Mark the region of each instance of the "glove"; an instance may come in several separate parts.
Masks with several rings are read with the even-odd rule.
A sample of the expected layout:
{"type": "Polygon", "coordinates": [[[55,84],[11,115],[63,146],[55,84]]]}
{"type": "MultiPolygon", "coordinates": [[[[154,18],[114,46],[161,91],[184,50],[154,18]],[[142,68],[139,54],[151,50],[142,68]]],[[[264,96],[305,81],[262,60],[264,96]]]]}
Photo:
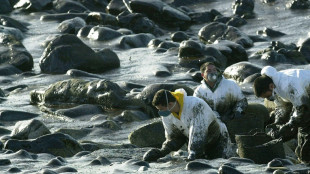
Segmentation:
{"type": "Polygon", "coordinates": [[[143,159],[143,161],[147,161],[149,162],[154,161],[158,161],[156,160],[160,158],[164,156],[163,155],[160,150],[156,148],[153,148],[149,150],[144,154],[143,159]]]}

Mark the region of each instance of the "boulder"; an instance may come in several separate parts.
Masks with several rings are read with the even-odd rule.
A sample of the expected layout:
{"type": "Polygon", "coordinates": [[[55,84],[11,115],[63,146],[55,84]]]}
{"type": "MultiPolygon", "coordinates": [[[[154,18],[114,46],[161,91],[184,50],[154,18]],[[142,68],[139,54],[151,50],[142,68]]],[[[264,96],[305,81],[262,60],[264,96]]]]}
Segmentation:
{"type": "Polygon", "coordinates": [[[114,52],[109,49],[104,49],[97,52],[93,51],[93,50],[74,35],[65,34],[65,35],[58,36],[51,42],[48,45],[41,57],[39,64],[42,72],[47,73],[66,73],[67,70],[72,69],[77,69],[89,72],[98,73],[106,71],[120,66],[119,58],[114,52]]]}
{"type": "Polygon", "coordinates": [[[89,13],[85,20],[88,25],[106,25],[117,26],[118,24],[118,22],[115,16],[113,16],[113,15],[100,12],[93,12],[89,13]]]}
{"type": "Polygon", "coordinates": [[[20,0],[20,1],[14,5],[15,10],[16,9],[21,9],[30,12],[34,12],[41,11],[45,9],[51,8],[53,0],[20,0]]]}
{"type": "Polygon", "coordinates": [[[7,64],[1,64],[0,67],[0,76],[8,76],[12,75],[21,74],[22,72],[22,71],[15,67],[15,66],[7,64]]]}
{"type": "Polygon", "coordinates": [[[66,20],[62,22],[58,25],[58,29],[61,33],[76,34],[78,31],[80,29],[86,25],[86,23],[83,19],[79,17],[74,17],[76,18],[66,20]]]}
{"type": "Polygon", "coordinates": [[[168,27],[178,27],[185,28],[190,24],[191,20],[191,19],[188,15],[181,11],[170,6],[164,2],[157,0],[146,1],[142,0],[127,0],[129,1],[124,1],[126,4],[126,6],[130,12],[135,13],[140,13],[144,14],[151,19],[155,21],[168,27]]]}
{"type": "Polygon", "coordinates": [[[11,12],[13,11],[11,10],[13,10],[9,0],[2,0],[0,4],[0,14],[7,14],[11,12]]]}
{"type": "Polygon", "coordinates": [[[61,13],[66,13],[71,10],[75,11],[76,12],[82,12],[89,11],[89,9],[85,7],[85,6],[80,3],[76,1],[70,0],[54,0],[53,3],[53,8],[56,12],[61,13]]]}
{"type": "Polygon", "coordinates": [[[119,37],[123,35],[117,31],[110,28],[106,27],[95,26],[90,30],[88,36],[86,36],[90,39],[98,41],[106,41],[114,39],[119,37]]]}
{"type": "Polygon", "coordinates": [[[309,63],[310,63],[310,38],[307,38],[301,45],[298,51],[302,53],[302,54],[309,63]]]}
{"type": "Polygon", "coordinates": [[[80,3],[85,7],[91,11],[98,12],[106,12],[106,8],[109,2],[108,0],[79,0],[80,3]]]}
{"type": "Polygon", "coordinates": [[[278,37],[283,36],[286,34],[278,31],[276,31],[270,28],[265,27],[263,30],[261,30],[257,31],[257,35],[258,34],[271,37],[278,37]]]}
{"type": "Polygon", "coordinates": [[[124,97],[127,91],[122,90],[118,85],[112,82],[105,80],[98,80],[89,82],[87,81],[76,79],[69,80],[61,81],[51,85],[47,90],[43,91],[32,91],[30,95],[31,97],[31,103],[36,104],[41,103],[47,106],[60,105],[64,108],[65,104],[72,105],[72,103],[79,104],[100,104],[104,106],[109,108],[111,107],[122,106],[122,97],[124,97]]]}
{"type": "Polygon", "coordinates": [[[189,37],[186,33],[181,31],[178,31],[173,33],[172,32],[171,36],[170,36],[172,41],[177,42],[181,42],[185,40],[188,40],[189,38],[189,37]]]}
{"type": "Polygon", "coordinates": [[[73,69],[71,69],[67,71],[66,74],[67,75],[74,78],[80,77],[84,77],[97,78],[102,78],[100,75],[94,74],[79,70],[73,69]]]}
{"type": "Polygon", "coordinates": [[[175,48],[179,47],[179,43],[167,41],[165,41],[161,42],[158,46],[158,48],[165,48],[163,49],[175,48]]]}
{"type": "Polygon", "coordinates": [[[28,112],[21,111],[7,110],[0,110],[0,120],[3,121],[16,121],[32,119],[33,118],[38,116],[40,115],[28,112]]]}
{"type": "Polygon", "coordinates": [[[286,7],[293,10],[296,9],[309,9],[310,5],[310,2],[307,0],[290,0],[286,5],[286,7]]]}
{"type": "Polygon", "coordinates": [[[52,14],[42,15],[40,18],[41,21],[56,21],[61,22],[65,20],[72,19],[76,17],[79,17],[85,20],[87,18],[88,14],[86,13],[59,13],[57,14],[52,14]]]}
{"type": "Polygon", "coordinates": [[[253,14],[253,13],[255,2],[254,0],[235,0],[235,1],[232,6],[233,12],[235,14],[241,16],[252,16],[253,14]]]}
{"type": "Polygon", "coordinates": [[[130,133],[129,138],[130,143],[135,145],[139,147],[153,147],[160,148],[165,140],[165,133],[163,125],[161,120],[158,120],[154,122],[143,126],[137,129],[130,133]]]}
{"type": "Polygon", "coordinates": [[[4,149],[8,149],[10,150],[17,151],[23,149],[29,152],[36,153],[47,153],[51,154],[55,156],[67,157],[71,157],[77,153],[84,150],[80,144],[74,139],[68,135],[60,133],[55,133],[57,134],[51,134],[45,135],[33,140],[16,140],[12,139],[7,141],[5,144],[4,149]]]}
{"type": "Polygon", "coordinates": [[[85,26],[79,29],[78,33],[77,34],[78,37],[85,37],[83,38],[87,37],[90,31],[94,26],[92,25],[89,25],[85,26]]]}
{"type": "Polygon", "coordinates": [[[200,24],[213,22],[214,19],[216,15],[214,13],[206,11],[207,12],[192,12],[188,13],[188,16],[193,20],[191,21],[197,24],[200,24]]]}
{"type": "Polygon", "coordinates": [[[1,15],[0,16],[0,23],[2,26],[14,28],[18,29],[23,32],[27,31],[28,29],[24,22],[23,23],[7,16],[1,15]]]}
{"type": "Polygon", "coordinates": [[[126,122],[141,121],[150,119],[150,117],[143,112],[138,110],[126,110],[122,112],[120,117],[119,120],[122,121],[126,122]]]}
{"type": "MultiPolygon", "coordinates": [[[[0,127],[0,135],[4,135],[12,133],[11,132],[11,131],[3,127],[0,127]]],[[[1,148],[0,147],[0,149],[1,149],[1,148]]]]}
{"type": "Polygon", "coordinates": [[[66,109],[61,109],[56,111],[56,114],[63,115],[72,118],[76,118],[85,116],[101,114],[103,113],[103,109],[100,106],[96,105],[87,104],[83,104],[72,108],[66,109]]]}
{"type": "MultiPolygon", "coordinates": [[[[8,37],[10,36],[14,38],[18,41],[20,41],[24,38],[23,34],[18,28],[8,27],[0,25],[0,31],[1,35],[0,36],[3,38],[8,37]]],[[[1,41],[2,43],[4,42],[2,41],[1,41]]]]}
{"type": "Polygon", "coordinates": [[[164,32],[151,20],[143,15],[139,13],[130,13],[127,11],[120,13],[117,17],[118,22],[119,26],[130,29],[131,30],[135,33],[150,33],[156,36],[160,36],[164,34],[164,32]]]}
{"type": "Polygon", "coordinates": [[[123,0],[111,0],[107,6],[106,9],[108,13],[113,15],[117,15],[124,11],[128,11],[127,8],[124,3],[123,0]]]}
{"type": "Polygon", "coordinates": [[[261,68],[255,65],[248,62],[242,61],[244,62],[241,62],[231,65],[225,69],[224,73],[223,74],[226,78],[235,80],[236,81],[239,83],[243,83],[244,79],[245,79],[249,76],[256,73],[260,73],[261,72],[261,68]]]}
{"type": "Polygon", "coordinates": [[[44,123],[38,120],[34,119],[30,120],[17,122],[11,134],[11,138],[14,139],[25,140],[30,139],[34,139],[39,137],[43,135],[49,134],[51,133],[48,128],[44,125],[44,123]]]}
{"type": "Polygon", "coordinates": [[[134,34],[132,35],[127,35],[122,37],[120,41],[119,46],[124,49],[136,48],[143,47],[147,47],[147,46],[150,41],[151,40],[155,38],[155,36],[151,34],[134,34]]]}
{"type": "Polygon", "coordinates": [[[91,131],[90,129],[84,129],[86,128],[77,129],[65,128],[61,128],[57,130],[53,133],[55,134],[56,133],[61,133],[66,134],[70,136],[75,139],[79,139],[84,137],[88,135],[91,131]]]}

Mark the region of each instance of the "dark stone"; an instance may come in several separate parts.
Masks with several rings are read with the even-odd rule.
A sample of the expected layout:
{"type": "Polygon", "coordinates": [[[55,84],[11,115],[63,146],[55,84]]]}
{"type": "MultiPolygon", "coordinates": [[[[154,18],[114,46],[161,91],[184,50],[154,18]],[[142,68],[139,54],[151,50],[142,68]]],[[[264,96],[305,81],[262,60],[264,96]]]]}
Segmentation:
{"type": "Polygon", "coordinates": [[[90,12],[85,20],[88,25],[95,25],[93,26],[100,25],[106,25],[117,26],[118,24],[117,18],[114,16],[110,14],[103,13],[97,12],[91,12],[91,14],[90,12]]]}
{"type": "Polygon", "coordinates": [[[123,0],[111,0],[107,6],[106,8],[109,14],[116,15],[117,15],[124,11],[127,11],[127,9],[124,3],[123,4],[123,0]]]}
{"type": "Polygon", "coordinates": [[[69,167],[60,167],[62,168],[58,168],[57,170],[54,170],[59,173],[72,172],[78,172],[75,168],[69,167]]]}
{"type": "Polygon", "coordinates": [[[75,69],[71,69],[67,71],[66,74],[67,75],[74,78],[83,77],[98,78],[100,78],[98,79],[102,78],[100,75],[94,74],[79,70],[75,69]]]}
{"type": "Polygon", "coordinates": [[[0,14],[7,14],[11,12],[13,11],[11,10],[13,10],[9,0],[2,0],[0,4],[0,14]]]}
{"type": "Polygon", "coordinates": [[[20,74],[22,73],[22,71],[15,67],[15,66],[7,64],[1,64],[0,67],[0,76],[6,76],[20,74]]]}
{"type": "Polygon", "coordinates": [[[213,22],[213,21],[215,17],[215,15],[211,12],[192,12],[187,14],[189,15],[189,16],[192,20],[192,22],[199,24],[207,23],[212,22],[213,22]]]}
{"type": "Polygon", "coordinates": [[[134,110],[124,110],[126,111],[122,112],[121,117],[121,121],[126,122],[141,121],[150,119],[150,117],[143,112],[142,111],[134,110]]]}
{"type": "Polygon", "coordinates": [[[8,159],[0,159],[0,166],[10,165],[11,163],[12,162],[8,159]]]}
{"type": "Polygon", "coordinates": [[[185,170],[195,170],[193,171],[198,170],[204,170],[211,169],[214,167],[210,165],[203,162],[197,161],[192,161],[188,163],[187,162],[187,166],[186,164],[185,170]]]}
{"type": "Polygon", "coordinates": [[[86,25],[85,21],[81,18],[80,17],[76,17],[76,18],[66,20],[62,22],[58,25],[58,29],[61,33],[76,34],[79,30],[80,29],[86,25]]]}
{"type": "Polygon", "coordinates": [[[188,40],[189,38],[189,37],[186,33],[181,31],[179,31],[172,33],[171,36],[172,41],[177,42],[181,42],[185,40],[188,40]]]}
{"type": "Polygon", "coordinates": [[[140,0],[131,0],[125,3],[127,3],[126,7],[130,9],[128,10],[134,13],[140,13],[144,14],[153,20],[169,27],[180,27],[185,28],[190,24],[191,20],[191,18],[187,15],[181,11],[172,7],[165,3],[159,0],[146,1],[140,0]]]}
{"type": "Polygon", "coordinates": [[[10,138],[14,139],[25,140],[30,139],[34,139],[47,134],[51,133],[47,127],[46,127],[42,121],[35,119],[31,119],[33,120],[21,121],[17,122],[11,134],[12,137],[10,138]]]}
{"type": "Polygon", "coordinates": [[[215,22],[211,22],[213,23],[208,24],[199,30],[198,37],[199,35],[200,40],[201,40],[206,43],[212,43],[219,38],[222,37],[228,28],[228,26],[222,23],[215,22]]]}
{"type": "Polygon", "coordinates": [[[90,31],[94,26],[92,25],[89,25],[85,26],[79,29],[78,33],[77,34],[78,37],[87,37],[90,31]]]}
{"type": "Polygon", "coordinates": [[[71,10],[77,11],[78,12],[82,12],[89,11],[89,9],[85,7],[85,6],[80,3],[76,1],[68,0],[57,0],[53,1],[54,10],[59,13],[66,13],[71,10]]]}
{"type": "Polygon", "coordinates": [[[93,160],[92,160],[89,165],[102,165],[102,163],[97,159],[93,160]]]}
{"type": "Polygon", "coordinates": [[[144,161],[142,161],[134,159],[130,159],[130,160],[124,162],[124,164],[131,165],[144,166],[149,168],[150,166],[148,162],[144,161]]]}
{"type": "Polygon", "coordinates": [[[233,64],[226,68],[223,74],[226,78],[230,79],[234,79],[236,81],[240,83],[243,83],[245,78],[246,78],[251,75],[256,73],[260,73],[261,72],[261,68],[255,65],[248,62],[238,62],[240,63],[233,64]]]}
{"type": "Polygon", "coordinates": [[[286,7],[293,10],[296,9],[309,9],[310,5],[310,2],[307,0],[293,0],[289,1],[286,5],[286,7]]]}
{"type": "Polygon", "coordinates": [[[11,132],[11,131],[3,127],[0,127],[0,135],[10,134],[11,132]]]}
{"type": "Polygon", "coordinates": [[[161,120],[158,120],[158,121],[145,125],[130,133],[129,138],[130,143],[135,145],[139,147],[155,147],[159,148],[161,147],[163,142],[165,141],[164,128],[162,123],[161,120]]]}
{"type": "Polygon", "coordinates": [[[243,173],[232,167],[226,165],[222,165],[219,169],[218,173],[221,174],[243,174],[243,173]]]}
{"type": "Polygon", "coordinates": [[[54,158],[55,159],[50,160],[46,166],[51,167],[57,167],[65,165],[59,160],[54,158]]]}
{"type": "Polygon", "coordinates": [[[310,61],[310,38],[309,38],[305,40],[301,45],[298,51],[302,53],[302,54],[309,63],[310,61]]]}
{"type": "Polygon", "coordinates": [[[87,155],[91,153],[90,151],[80,151],[82,152],[78,152],[78,153],[73,156],[75,157],[81,157],[87,155]]]}
{"type": "Polygon", "coordinates": [[[155,35],[156,36],[160,36],[164,34],[164,32],[151,20],[143,15],[139,13],[130,13],[126,11],[121,13],[117,16],[117,18],[119,26],[130,29],[131,30],[135,33],[150,33],[155,35]]]}
{"type": "MultiPolygon", "coordinates": [[[[9,27],[16,28],[24,32],[28,30],[27,26],[25,26],[25,24],[18,21],[14,19],[7,16],[1,15],[0,16],[0,24],[4,26],[9,27]]],[[[2,11],[1,8],[0,11],[2,11]]],[[[3,0],[5,1],[7,0],[3,0]]]]}
{"type": "Polygon", "coordinates": [[[79,143],[74,139],[66,134],[57,133],[55,134],[51,134],[45,135],[33,140],[16,140],[12,139],[7,141],[5,144],[5,149],[9,149],[15,151],[22,149],[24,149],[28,151],[28,152],[37,153],[49,153],[58,156],[66,157],[70,157],[83,150],[83,149],[79,143]]]}
{"type": "Polygon", "coordinates": [[[91,11],[102,12],[106,12],[106,8],[108,4],[108,0],[80,0],[78,1],[88,9],[91,11]]]}
{"type": "Polygon", "coordinates": [[[56,114],[64,115],[71,118],[77,118],[82,116],[91,115],[102,114],[103,112],[103,110],[101,106],[88,104],[84,104],[72,108],[66,109],[61,109],[56,111],[56,114]]]}
{"type": "Polygon", "coordinates": [[[59,14],[54,14],[42,15],[40,18],[41,21],[56,21],[61,22],[65,20],[72,19],[76,17],[79,17],[85,20],[88,16],[88,14],[86,13],[57,13],[59,14]]]}
{"type": "Polygon", "coordinates": [[[33,159],[33,157],[26,151],[22,149],[10,155],[12,158],[17,159],[33,159]]]}
{"type": "Polygon", "coordinates": [[[283,167],[283,165],[281,161],[276,159],[274,159],[268,163],[267,166],[270,167],[283,167]]]}
{"type": "MultiPolygon", "coordinates": [[[[17,89],[21,89],[21,90],[26,88],[29,86],[27,85],[16,85],[18,86],[13,86],[5,89],[5,91],[11,92],[17,89]]],[[[1,95],[0,94],[0,96],[1,96],[1,95]]]]}
{"type": "Polygon", "coordinates": [[[53,0],[30,0],[24,1],[26,0],[21,0],[13,6],[15,7],[13,8],[17,9],[21,9],[30,12],[34,12],[41,11],[45,9],[50,9],[52,8],[52,4],[53,0]]]}
{"type": "Polygon", "coordinates": [[[247,22],[245,19],[244,19],[237,16],[233,16],[235,17],[232,17],[229,19],[230,20],[226,22],[226,24],[231,26],[238,27],[242,26],[248,23],[247,22]]]}
{"type": "Polygon", "coordinates": [[[162,42],[158,45],[158,48],[162,48],[167,49],[172,48],[179,47],[179,44],[174,42],[164,41],[162,42]]]}
{"type": "Polygon", "coordinates": [[[278,63],[283,63],[287,62],[287,61],[286,57],[282,54],[277,53],[279,52],[273,51],[269,51],[271,52],[267,52],[263,54],[262,53],[261,59],[265,60],[270,64],[272,65],[278,63]]]}
{"type": "Polygon", "coordinates": [[[48,169],[44,169],[43,171],[42,169],[42,174],[58,174],[58,173],[48,169]]]}
{"type": "Polygon", "coordinates": [[[98,160],[99,160],[102,165],[110,165],[111,163],[107,158],[100,156],[99,156],[95,159],[98,160]]]}
{"type": "Polygon", "coordinates": [[[6,171],[9,173],[18,173],[22,171],[22,170],[16,167],[13,167],[9,169],[6,171]]]}
{"type": "Polygon", "coordinates": [[[154,35],[150,34],[135,34],[131,35],[127,35],[122,37],[119,44],[120,46],[120,48],[127,49],[133,48],[146,47],[150,40],[154,39],[155,37],[154,35]]]}
{"type": "Polygon", "coordinates": [[[269,39],[271,38],[260,35],[249,35],[250,39],[254,42],[266,42],[271,40],[269,39]]]}
{"type": "Polygon", "coordinates": [[[123,35],[117,31],[114,30],[107,27],[104,27],[96,26],[92,28],[89,33],[87,37],[90,39],[98,41],[106,41],[114,39],[119,37],[123,35]]]}
{"type": "Polygon", "coordinates": [[[157,39],[154,39],[150,40],[149,44],[148,42],[148,47],[151,48],[157,48],[160,43],[164,41],[160,39],[155,38],[157,39]]]}
{"type": "Polygon", "coordinates": [[[109,49],[104,49],[97,52],[94,51],[88,46],[75,36],[66,34],[67,35],[62,35],[57,37],[50,42],[42,55],[39,64],[42,72],[47,73],[64,73],[70,69],[77,69],[89,72],[103,72],[120,66],[119,58],[114,52],[109,49]]]}
{"type": "Polygon", "coordinates": [[[270,28],[266,28],[266,27],[262,30],[257,31],[257,34],[263,35],[271,37],[278,37],[286,35],[287,34],[277,31],[276,31],[270,28]]]}
{"type": "Polygon", "coordinates": [[[232,7],[233,11],[233,13],[238,15],[240,16],[249,14],[253,13],[255,1],[253,0],[235,0],[235,2],[234,2],[232,7]]]}
{"type": "Polygon", "coordinates": [[[244,79],[243,83],[253,83],[256,78],[262,75],[259,73],[255,73],[251,75],[244,79]]]}
{"type": "Polygon", "coordinates": [[[16,121],[32,119],[33,118],[38,116],[40,115],[32,113],[20,111],[6,110],[0,110],[0,120],[3,121],[16,121]]]}

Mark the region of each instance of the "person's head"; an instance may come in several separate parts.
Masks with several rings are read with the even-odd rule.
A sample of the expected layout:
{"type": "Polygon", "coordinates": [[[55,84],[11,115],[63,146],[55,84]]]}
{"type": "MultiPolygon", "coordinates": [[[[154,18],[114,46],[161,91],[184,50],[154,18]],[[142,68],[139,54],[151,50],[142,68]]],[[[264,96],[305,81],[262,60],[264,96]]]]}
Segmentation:
{"type": "Polygon", "coordinates": [[[162,90],[157,91],[154,97],[152,102],[153,106],[155,106],[159,111],[158,110],[159,115],[163,116],[167,116],[170,115],[171,111],[175,106],[176,104],[176,100],[174,96],[170,93],[170,91],[164,89],[160,89],[162,90]]]}
{"type": "Polygon", "coordinates": [[[215,83],[217,81],[219,74],[219,72],[217,66],[212,62],[207,62],[203,64],[202,64],[200,68],[201,74],[202,77],[208,82],[215,83]]]}
{"type": "Polygon", "coordinates": [[[272,79],[269,77],[265,75],[261,75],[263,76],[257,77],[254,81],[253,88],[254,92],[257,97],[267,98],[269,100],[274,100],[274,92],[275,84],[274,84],[272,79]]]}

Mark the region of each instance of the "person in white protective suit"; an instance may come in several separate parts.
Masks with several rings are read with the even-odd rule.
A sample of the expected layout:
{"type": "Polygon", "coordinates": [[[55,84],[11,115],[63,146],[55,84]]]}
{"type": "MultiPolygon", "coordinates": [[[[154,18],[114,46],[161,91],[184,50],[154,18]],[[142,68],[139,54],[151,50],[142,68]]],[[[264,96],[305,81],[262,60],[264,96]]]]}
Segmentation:
{"type": "Polygon", "coordinates": [[[161,89],[154,96],[152,103],[159,111],[158,112],[161,117],[165,131],[166,140],[163,144],[161,149],[153,148],[146,152],[143,157],[143,161],[155,161],[159,158],[164,157],[172,151],[178,151],[186,142],[188,147],[188,160],[193,160],[199,158],[207,158],[209,159],[229,157],[232,153],[230,145],[230,141],[226,126],[218,119],[210,107],[202,99],[187,95],[184,89],[180,89],[173,92],[161,89]]]}
{"type": "Polygon", "coordinates": [[[243,114],[248,105],[247,99],[243,94],[240,87],[232,80],[226,79],[221,75],[220,71],[213,62],[205,62],[200,68],[201,74],[203,78],[200,85],[196,88],[194,92],[194,96],[201,98],[208,104],[217,115],[224,123],[235,118],[240,118],[243,114]]]}
{"type": "Polygon", "coordinates": [[[275,118],[275,122],[267,127],[269,130],[268,134],[274,138],[281,138],[285,141],[295,138],[298,131],[298,145],[295,152],[301,161],[308,163],[310,163],[310,89],[310,70],[295,69],[291,69],[280,71],[279,72],[274,68],[270,66],[265,66],[261,72],[261,76],[254,80],[253,88],[256,96],[264,98],[274,102],[276,106],[274,114],[275,118]]]}

